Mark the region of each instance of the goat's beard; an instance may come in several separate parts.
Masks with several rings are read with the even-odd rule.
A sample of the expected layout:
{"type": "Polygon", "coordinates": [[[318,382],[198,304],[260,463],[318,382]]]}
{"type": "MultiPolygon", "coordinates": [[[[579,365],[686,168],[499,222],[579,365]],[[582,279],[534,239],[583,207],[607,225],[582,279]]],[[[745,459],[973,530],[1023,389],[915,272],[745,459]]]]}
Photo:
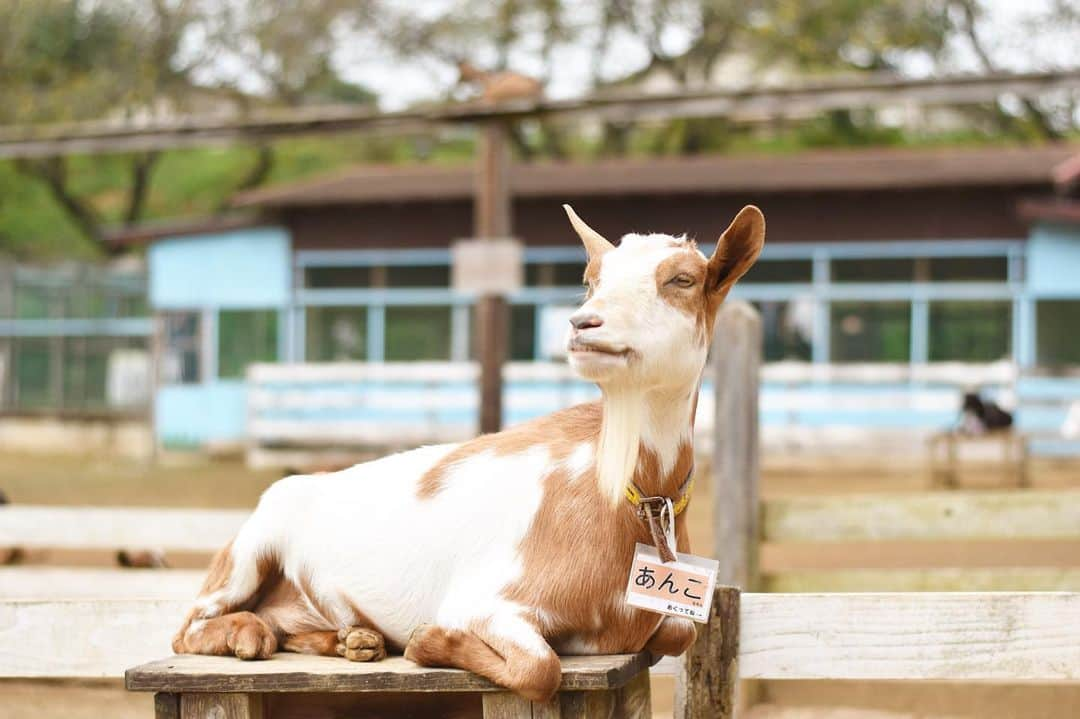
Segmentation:
{"type": "Polygon", "coordinates": [[[604,388],[603,414],[597,452],[597,480],[600,493],[614,505],[623,499],[627,485],[632,481],[637,465],[644,412],[644,396],[641,391],[625,386],[604,388]]]}

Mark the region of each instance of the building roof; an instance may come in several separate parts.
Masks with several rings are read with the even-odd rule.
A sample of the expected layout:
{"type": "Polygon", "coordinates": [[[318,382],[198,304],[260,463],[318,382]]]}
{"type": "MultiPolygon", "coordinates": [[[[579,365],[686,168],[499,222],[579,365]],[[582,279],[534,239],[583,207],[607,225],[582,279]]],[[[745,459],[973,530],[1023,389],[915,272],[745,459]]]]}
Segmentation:
{"type": "MultiPolygon", "coordinates": [[[[732,192],[782,192],[919,188],[924,187],[1050,184],[1052,169],[1077,152],[1077,146],[1053,145],[1033,148],[1002,147],[967,149],[889,149],[817,151],[791,155],[763,156],[711,156],[607,160],[585,163],[542,163],[513,165],[509,173],[513,194],[524,197],[655,194],[706,194],[732,192]]],[[[330,176],[244,192],[234,197],[233,206],[275,208],[414,201],[462,200],[473,194],[473,169],[469,166],[410,165],[406,166],[361,166],[330,176]]]]}
{"type": "Polygon", "coordinates": [[[1045,198],[1034,198],[1021,201],[1018,208],[1020,216],[1026,220],[1051,222],[1080,225],[1080,200],[1071,199],[1063,197],[1047,197],[1045,198]]]}
{"type": "Polygon", "coordinates": [[[243,212],[202,217],[174,218],[145,222],[134,225],[111,228],[105,232],[106,241],[117,246],[130,246],[143,244],[166,237],[205,235],[258,226],[267,224],[254,213],[243,212]]]}

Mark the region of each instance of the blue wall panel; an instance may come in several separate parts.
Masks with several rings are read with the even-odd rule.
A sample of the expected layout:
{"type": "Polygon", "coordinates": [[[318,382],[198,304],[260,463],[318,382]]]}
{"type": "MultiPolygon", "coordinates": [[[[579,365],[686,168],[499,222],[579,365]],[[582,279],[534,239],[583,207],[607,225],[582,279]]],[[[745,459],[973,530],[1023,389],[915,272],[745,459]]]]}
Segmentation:
{"type": "Polygon", "coordinates": [[[167,446],[195,446],[210,442],[229,442],[242,440],[246,429],[246,401],[247,391],[243,380],[231,381],[217,381],[211,384],[166,386],[158,388],[155,406],[156,428],[158,439],[167,446]]]}
{"type": "Polygon", "coordinates": [[[1027,275],[1028,290],[1036,295],[1051,295],[1080,297],[1080,227],[1049,224],[1040,224],[1033,229],[1028,246],[1027,260],[1028,264],[1027,275]]]}
{"type": "Polygon", "coordinates": [[[218,234],[164,239],[154,243],[148,252],[150,305],[156,310],[185,309],[200,307],[243,308],[281,307],[287,303],[291,292],[291,255],[289,235],[285,229],[273,227],[241,229],[218,234]]]}

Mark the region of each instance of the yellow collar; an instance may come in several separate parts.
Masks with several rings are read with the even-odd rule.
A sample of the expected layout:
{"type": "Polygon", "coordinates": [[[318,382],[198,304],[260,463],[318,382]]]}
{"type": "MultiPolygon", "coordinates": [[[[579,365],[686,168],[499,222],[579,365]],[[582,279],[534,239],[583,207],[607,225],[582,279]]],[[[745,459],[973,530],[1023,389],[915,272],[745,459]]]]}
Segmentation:
{"type": "MultiPolygon", "coordinates": [[[[690,500],[694,482],[694,466],[692,465],[686,479],[680,488],[677,498],[672,498],[674,514],[677,516],[685,510],[690,500]]],[[[640,508],[643,502],[647,503],[651,500],[656,501],[668,498],[662,497],[653,497],[645,496],[641,489],[634,483],[630,482],[625,489],[625,495],[628,501],[634,506],[640,508]]]]}

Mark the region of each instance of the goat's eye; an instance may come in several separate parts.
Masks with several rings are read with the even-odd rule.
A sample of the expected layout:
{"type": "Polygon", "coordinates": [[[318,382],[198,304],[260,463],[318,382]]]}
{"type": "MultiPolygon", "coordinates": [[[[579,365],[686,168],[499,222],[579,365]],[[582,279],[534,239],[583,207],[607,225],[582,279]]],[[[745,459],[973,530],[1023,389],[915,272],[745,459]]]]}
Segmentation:
{"type": "Polygon", "coordinates": [[[694,278],[685,274],[681,274],[676,276],[669,281],[669,284],[673,284],[679,287],[684,288],[692,287],[695,283],[694,278]]]}

